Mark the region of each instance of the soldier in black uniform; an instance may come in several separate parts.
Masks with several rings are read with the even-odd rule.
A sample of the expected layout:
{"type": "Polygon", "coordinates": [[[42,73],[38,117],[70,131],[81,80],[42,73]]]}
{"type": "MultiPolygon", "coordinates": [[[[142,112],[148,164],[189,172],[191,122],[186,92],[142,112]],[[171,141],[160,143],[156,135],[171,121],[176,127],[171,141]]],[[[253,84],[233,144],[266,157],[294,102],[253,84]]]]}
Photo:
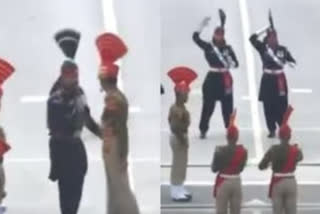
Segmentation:
{"type": "Polygon", "coordinates": [[[268,137],[271,138],[275,137],[276,129],[276,124],[281,125],[283,115],[286,110],[288,106],[288,90],[287,81],[284,72],[284,66],[288,63],[293,66],[296,62],[286,47],[279,44],[278,41],[277,33],[273,27],[268,27],[259,32],[254,34],[250,37],[250,41],[259,53],[262,61],[263,67],[263,73],[261,81],[259,96],[259,101],[263,102],[264,112],[269,133],[268,137]],[[266,33],[266,35],[262,41],[259,40],[259,37],[266,33]]]}
{"type": "Polygon", "coordinates": [[[61,70],[61,78],[60,82],[61,86],[53,92],[48,101],[48,125],[50,133],[50,149],[51,169],[49,177],[51,181],[58,181],[60,205],[62,214],[76,214],[80,203],[84,180],[87,170],[87,158],[85,148],[81,138],[81,133],[84,125],[97,136],[101,138],[101,133],[100,128],[93,119],[90,114],[90,110],[86,101],[85,95],[78,83],[78,67],[74,62],[67,60],[63,64],[61,70]]]}
{"type": "Polygon", "coordinates": [[[210,19],[210,17],[206,17],[201,24],[198,31],[194,32],[193,37],[194,42],[204,51],[204,54],[210,68],[202,87],[203,99],[203,104],[200,123],[199,127],[200,129],[202,139],[206,137],[206,134],[209,128],[209,122],[215,107],[216,101],[221,101],[222,107],[222,111],[225,128],[227,128],[233,108],[233,81],[230,72],[230,68],[237,68],[239,64],[236,56],[231,46],[226,43],[224,35],[225,34],[224,23],[215,29],[212,41],[210,42],[204,41],[200,38],[200,34],[205,26],[207,26],[210,19]]]}

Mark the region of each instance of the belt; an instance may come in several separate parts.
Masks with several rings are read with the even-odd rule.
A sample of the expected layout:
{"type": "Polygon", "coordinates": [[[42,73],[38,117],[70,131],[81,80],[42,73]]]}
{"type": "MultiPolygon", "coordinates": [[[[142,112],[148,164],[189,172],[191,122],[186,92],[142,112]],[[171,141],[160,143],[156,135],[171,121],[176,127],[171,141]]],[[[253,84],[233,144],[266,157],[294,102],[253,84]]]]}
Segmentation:
{"type": "Polygon", "coordinates": [[[60,133],[51,133],[49,134],[53,137],[60,138],[79,138],[81,137],[81,133],[82,133],[80,129],[79,131],[75,131],[75,132],[69,135],[65,135],[60,133]]]}
{"type": "Polygon", "coordinates": [[[296,175],[293,173],[274,173],[273,175],[274,177],[285,178],[289,177],[293,177],[296,175]]]}
{"type": "Polygon", "coordinates": [[[263,69],[264,73],[275,75],[278,75],[283,73],[283,70],[281,69],[277,70],[265,69],[264,70],[263,69]]]}
{"type": "Polygon", "coordinates": [[[221,177],[227,179],[233,179],[240,178],[240,175],[238,174],[229,175],[227,174],[220,174],[221,177]]]}
{"type": "Polygon", "coordinates": [[[222,73],[229,72],[229,70],[225,68],[211,68],[210,67],[209,72],[218,73],[222,73]]]}

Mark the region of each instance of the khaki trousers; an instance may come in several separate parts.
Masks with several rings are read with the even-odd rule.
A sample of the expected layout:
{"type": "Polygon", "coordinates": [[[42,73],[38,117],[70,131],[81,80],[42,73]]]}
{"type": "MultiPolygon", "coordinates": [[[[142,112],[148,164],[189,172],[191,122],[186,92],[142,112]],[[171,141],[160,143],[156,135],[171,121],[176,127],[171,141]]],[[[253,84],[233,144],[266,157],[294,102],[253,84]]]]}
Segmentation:
{"type": "Polygon", "coordinates": [[[229,205],[230,205],[230,214],[240,214],[241,210],[242,195],[241,180],[240,178],[232,178],[230,179],[226,179],[223,183],[218,189],[216,198],[217,214],[227,214],[229,205]]]}
{"type": "Polygon", "coordinates": [[[170,177],[171,185],[183,185],[184,182],[186,178],[187,165],[188,159],[188,139],[185,135],[184,140],[178,139],[175,135],[171,135],[170,138],[170,143],[172,151],[172,164],[171,173],[170,177]]]}
{"type": "Polygon", "coordinates": [[[272,195],[273,210],[273,214],[296,214],[297,212],[297,183],[295,178],[284,178],[276,184],[274,185],[272,195]]]}

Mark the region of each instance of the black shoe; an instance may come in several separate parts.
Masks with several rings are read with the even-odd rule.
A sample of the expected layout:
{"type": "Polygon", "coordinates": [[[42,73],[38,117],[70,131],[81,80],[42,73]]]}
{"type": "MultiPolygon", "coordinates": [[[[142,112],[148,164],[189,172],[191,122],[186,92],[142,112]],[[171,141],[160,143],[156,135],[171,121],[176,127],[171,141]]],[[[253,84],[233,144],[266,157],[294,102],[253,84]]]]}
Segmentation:
{"type": "Polygon", "coordinates": [[[276,131],[271,131],[268,136],[268,138],[275,138],[276,137],[275,132],[276,131]]]}
{"type": "Polygon", "coordinates": [[[200,138],[201,139],[206,139],[206,133],[202,132],[201,131],[200,138]]]}

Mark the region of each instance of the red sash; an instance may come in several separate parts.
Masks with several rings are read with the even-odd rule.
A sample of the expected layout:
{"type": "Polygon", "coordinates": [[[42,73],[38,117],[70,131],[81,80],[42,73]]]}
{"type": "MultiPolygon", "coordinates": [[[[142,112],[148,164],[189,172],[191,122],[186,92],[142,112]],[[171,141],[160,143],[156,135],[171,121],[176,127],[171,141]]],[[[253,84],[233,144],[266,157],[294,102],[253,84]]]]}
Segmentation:
{"type": "Polygon", "coordinates": [[[280,73],[282,74],[277,75],[277,83],[280,97],[281,96],[285,96],[286,94],[286,78],[284,73],[280,73]]]}
{"type": "Polygon", "coordinates": [[[230,175],[236,174],[240,165],[241,164],[246,153],[246,151],[242,145],[237,145],[236,150],[233,157],[230,162],[229,166],[226,168],[220,171],[217,176],[216,179],[213,193],[214,197],[216,197],[218,189],[223,183],[225,179],[222,176],[221,178],[221,174],[225,174],[230,175]]]}
{"type": "MultiPolygon", "coordinates": [[[[297,145],[293,145],[291,146],[290,146],[288,154],[287,161],[284,166],[282,170],[281,169],[281,173],[289,173],[293,172],[294,166],[295,168],[297,155],[299,151],[297,145]]],[[[274,185],[281,181],[284,178],[282,177],[276,177],[273,175],[272,174],[271,182],[269,186],[269,198],[272,198],[272,193],[274,185]]]]}
{"type": "Polygon", "coordinates": [[[225,94],[231,94],[232,92],[232,86],[233,82],[232,77],[230,73],[231,72],[224,72],[223,75],[223,80],[225,92],[225,94]]]}
{"type": "Polygon", "coordinates": [[[0,157],[3,157],[4,154],[12,148],[5,142],[6,141],[0,140],[0,141],[0,157]]]}

